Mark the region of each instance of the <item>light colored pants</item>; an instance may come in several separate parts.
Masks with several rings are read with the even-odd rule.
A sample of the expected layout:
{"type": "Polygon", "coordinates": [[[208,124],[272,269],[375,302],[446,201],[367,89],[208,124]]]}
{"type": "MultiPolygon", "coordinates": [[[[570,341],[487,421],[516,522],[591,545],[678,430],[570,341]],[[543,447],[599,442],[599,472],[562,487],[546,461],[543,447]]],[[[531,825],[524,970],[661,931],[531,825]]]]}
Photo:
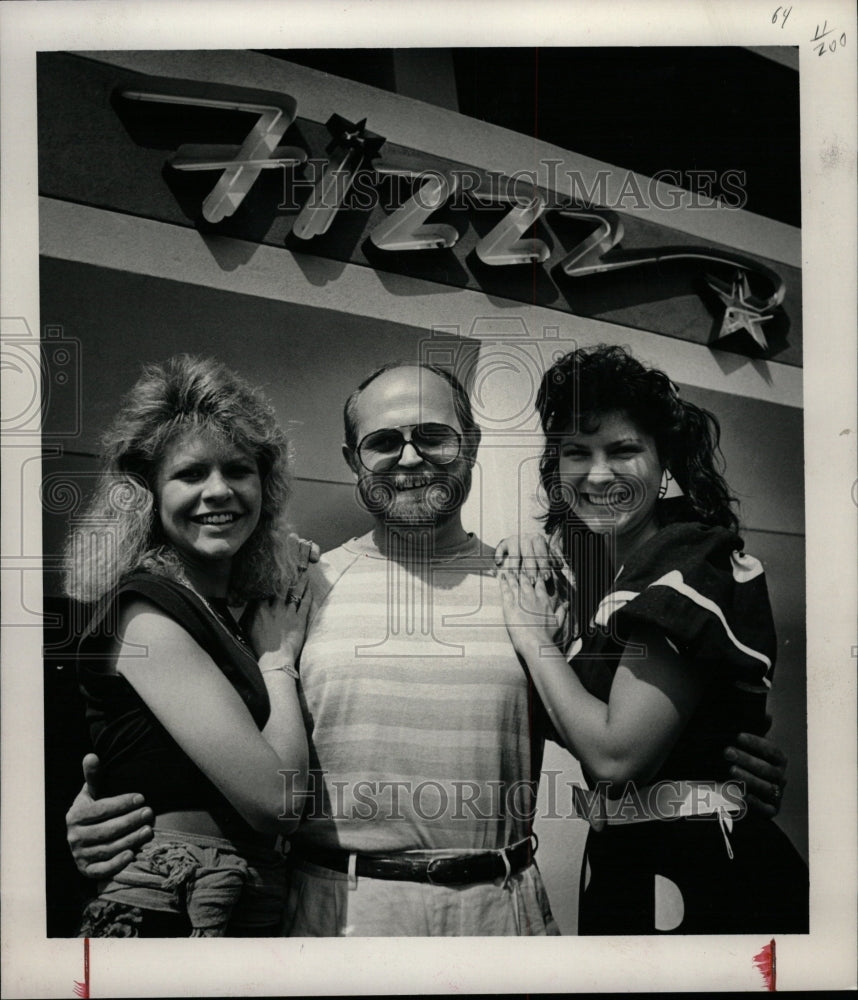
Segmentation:
{"type": "Polygon", "coordinates": [[[384,936],[506,936],[559,934],[538,869],[535,864],[509,878],[505,887],[503,878],[492,882],[450,887],[400,880],[385,880],[359,877],[350,884],[349,876],[305,861],[292,862],[288,885],[283,931],[286,936],[332,937],[337,936],[373,937],[384,936]]]}

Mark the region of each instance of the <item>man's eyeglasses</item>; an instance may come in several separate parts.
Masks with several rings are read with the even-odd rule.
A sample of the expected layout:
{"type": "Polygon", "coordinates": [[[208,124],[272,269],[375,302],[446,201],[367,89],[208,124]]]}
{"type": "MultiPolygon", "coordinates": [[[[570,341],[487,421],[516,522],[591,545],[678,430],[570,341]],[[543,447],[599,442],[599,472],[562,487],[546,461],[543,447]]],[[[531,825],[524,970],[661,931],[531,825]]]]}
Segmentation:
{"type": "Polygon", "coordinates": [[[436,465],[446,465],[452,463],[459,456],[461,449],[461,435],[449,425],[434,423],[423,423],[393,428],[385,428],[374,431],[365,436],[358,445],[357,453],[362,465],[370,472],[387,471],[399,462],[406,443],[410,443],[423,460],[436,465]],[[403,431],[409,431],[407,438],[403,431]]]}

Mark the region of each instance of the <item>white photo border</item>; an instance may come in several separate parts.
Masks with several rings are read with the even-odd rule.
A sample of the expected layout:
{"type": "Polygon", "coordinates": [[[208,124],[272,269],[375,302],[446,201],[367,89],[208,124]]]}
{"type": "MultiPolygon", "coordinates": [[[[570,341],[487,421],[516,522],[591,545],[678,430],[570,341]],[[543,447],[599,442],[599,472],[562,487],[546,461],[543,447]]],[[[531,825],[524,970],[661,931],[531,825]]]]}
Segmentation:
{"type": "MultiPolygon", "coordinates": [[[[807,549],[808,732],[811,934],[777,939],[778,989],[854,987],[856,955],[856,598],[858,472],[856,468],[856,64],[856,14],[846,0],[794,2],[784,26],[772,22],[776,0],[700,2],[544,2],[398,3],[394,0],[266,2],[51,0],[3,4],[0,13],[0,147],[2,154],[0,252],[3,338],[27,326],[37,350],[39,328],[36,52],[48,50],[382,47],[454,45],[795,45],[799,49],[802,135],[802,227],[807,549]],[[816,27],[825,21],[846,33],[846,50],[820,59],[810,42],[816,27]]],[[[94,941],[91,974],[92,996],[228,996],[393,993],[545,992],[763,988],[751,958],[766,941],[730,935],[705,937],[510,939],[363,939],[320,941],[310,939],[94,941]]],[[[82,941],[45,938],[42,726],[41,631],[21,626],[20,587],[3,586],[2,645],[2,914],[3,996],[70,996],[83,975],[82,941]]],[[[3,557],[20,551],[18,534],[26,523],[28,539],[40,538],[40,499],[20,496],[18,470],[39,447],[3,445],[3,557]]],[[[27,406],[20,395],[33,389],[4,371],[4,408],[27,406]]],[[[41,605],[40,583],[26,598],[30,610],[41,605]]],[[[13,559],[2,564],[2,574],[19,572],[13,559]]]]}

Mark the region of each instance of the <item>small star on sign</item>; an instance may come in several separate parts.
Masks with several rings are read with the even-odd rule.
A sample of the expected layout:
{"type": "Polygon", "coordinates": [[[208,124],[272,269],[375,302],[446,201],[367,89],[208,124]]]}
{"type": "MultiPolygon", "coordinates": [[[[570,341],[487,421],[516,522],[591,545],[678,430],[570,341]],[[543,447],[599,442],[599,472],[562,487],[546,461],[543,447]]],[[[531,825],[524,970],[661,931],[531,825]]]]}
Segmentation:
{"type": "Polygon", "coordinates": [[[741,329],[745,329],[763,350],[768,350],[768,345],[761,324],[774,317],[763,314],[749,302],[751,294],[746,271],[737,271],[729,291],[725,284],[712,277],[708,277],[708,284],[719,296],[725,304],[725,311],[717,341],[741,329]]]}
{"type": "Polygon", "coordinates": [[[327,121],[326,126],[333,138],[332,145],[337,145],[343,148],[359,151],[367,161],[379,155],[380,150],[385,141],[384,137],[366,130],[366,118],[354,123],[337,114],[333,114],[327,121]]]}

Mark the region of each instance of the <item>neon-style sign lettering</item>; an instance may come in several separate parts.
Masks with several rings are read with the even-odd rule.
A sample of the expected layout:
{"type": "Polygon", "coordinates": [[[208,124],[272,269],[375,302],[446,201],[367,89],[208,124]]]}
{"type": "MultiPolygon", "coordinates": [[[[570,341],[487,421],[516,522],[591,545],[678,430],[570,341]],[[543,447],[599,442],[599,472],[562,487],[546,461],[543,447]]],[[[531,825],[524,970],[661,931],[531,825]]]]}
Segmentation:
{"type": "Polygon", "coordinates": [[[294,236],[305,240],[327,233],[361,165],[376,156],[385,139],[366,130],[366,118],[355,124],[336,114],[331,116],[326,125],[333,138],[328,152],[338,153],[336,158],[329,161],[294,223],[292,231],[294,236]]]}
{"type": "Polygon", "coordinates": [[[165,87],[149,89],[126,88],[120,91],[120,97],[130,100],[246,112],[258,115],[257,121],[241,145],[185,145],[180,147],[171,161],[173,168],[188,171],[221,170],[221,176],[203,203],[202,214],[207,221],[214,223],[234,214],[263,169],[297,166],[306,161],[306,152],[296,147],[278,147],[280,140],[294,120],[298,103],[291,96],[240,88],[193,84],[189,81],[165,81],[165,87]]]}
{"type": "MultiPolygon", "coordinates": [[[[769,349],[762,327],[786,296],[784,279],[766,265],[744,255],[706,246],[681,246],[627,250],[617,247],[623,236],[622,221],[614,211],[557,204],[557,196],[531,186],[525,195],[511,182],[506,194],[472,191],[474,205],[510,202],[510,210],[476,246],[476,257],[489,267],[547,262],[552,250],[542,239],[522,237],[545,212],[555,212],[567,218],[595,223],[595,228],[563,258],[558,271],[571,278],[689,259],[734,268],[730,284],[706,274],[707,281],[726,308],[717,340],[739,330],[746,330],[761,349],[769,349]],[[771,286],[767,298],[752,294],[749,277],[771,286]]],[[[222,171],[218,181],[203,202],[202,215],[213,224],[235,213],[263,169],[299,167],[308,159],[303,149],[278,144],[295,118],[297,103],[291,96],[231,86],[159,78],[150,86],[125,87],[117,93],[127,100],[255,113],[257,120],[241,145],[182,145],[170,160],[175,169],[186,171],[222,171]]],[[[386,139],[366,130],[366,119],[354,123],[334,113],[325,124],[333,139],[328,147],[329,159],[292,225],[292,234],[305,241],[328,232],[359,170],[369,167],[380,176],[402,176],[422,181],[420,188],[369,233],[370,240],[379,250],[396,252],[451,248],[460,238],[455,226],[425,221],[461,188],[458,170],[426,171],[384,162],[373,165],[386,139]]]]}
{"type": "Polygon", "coordinates": [[[533,196],[523,205],[519,204],[512,208],[501,220],[480,242],[476,248],[476,254],[483,263],[493,266],[529,263],[543,263],[550,257],[550,249],[545,242],[535,238],[519,239],[544,212],[547,204],[535,190],[533,196]]]}
{"type": "Polygon", "coordinates": [[[613,251],[624,235],[622,223],[616,214],[610,211],[598,212],[591,210],[562,209],[560,215],[582,220],[596,221],[598,227],[577,245],[562,261],[561,270],[571,278],[678,260],[696,260],[733,266],[737,269],[731,284],[727,285],[711,275],[707,275],[707,282],[725,304],[725,313],[717,340],[744,328],[764,351],[769,347],[760,324],[772,318],[771,312],[784,300],[786,284],[776,272],[755,260],[741,255],[700,246],[682,246],[659,249],[641,249],[630,251],[613,251]],[[751,295],[748,272],[764,279],[772,286],[769,298],[761,299],[751,295]]]}
{"type": "MultiPolygon", "coordinates": [[[[370,240],[379,249],[397,251],[452,247],[458,240],[460,234],[453,226],[446,224],[425,224],[425,220],[446,202],[456,191],[457,179],[455,174],[440,173],[429,176],[417,191],[370,233],[370,240]]],[[[381,174],[401,176],[416,176],[410,171],[387,170],[381,167],[377,171],[381,174]]]]}

